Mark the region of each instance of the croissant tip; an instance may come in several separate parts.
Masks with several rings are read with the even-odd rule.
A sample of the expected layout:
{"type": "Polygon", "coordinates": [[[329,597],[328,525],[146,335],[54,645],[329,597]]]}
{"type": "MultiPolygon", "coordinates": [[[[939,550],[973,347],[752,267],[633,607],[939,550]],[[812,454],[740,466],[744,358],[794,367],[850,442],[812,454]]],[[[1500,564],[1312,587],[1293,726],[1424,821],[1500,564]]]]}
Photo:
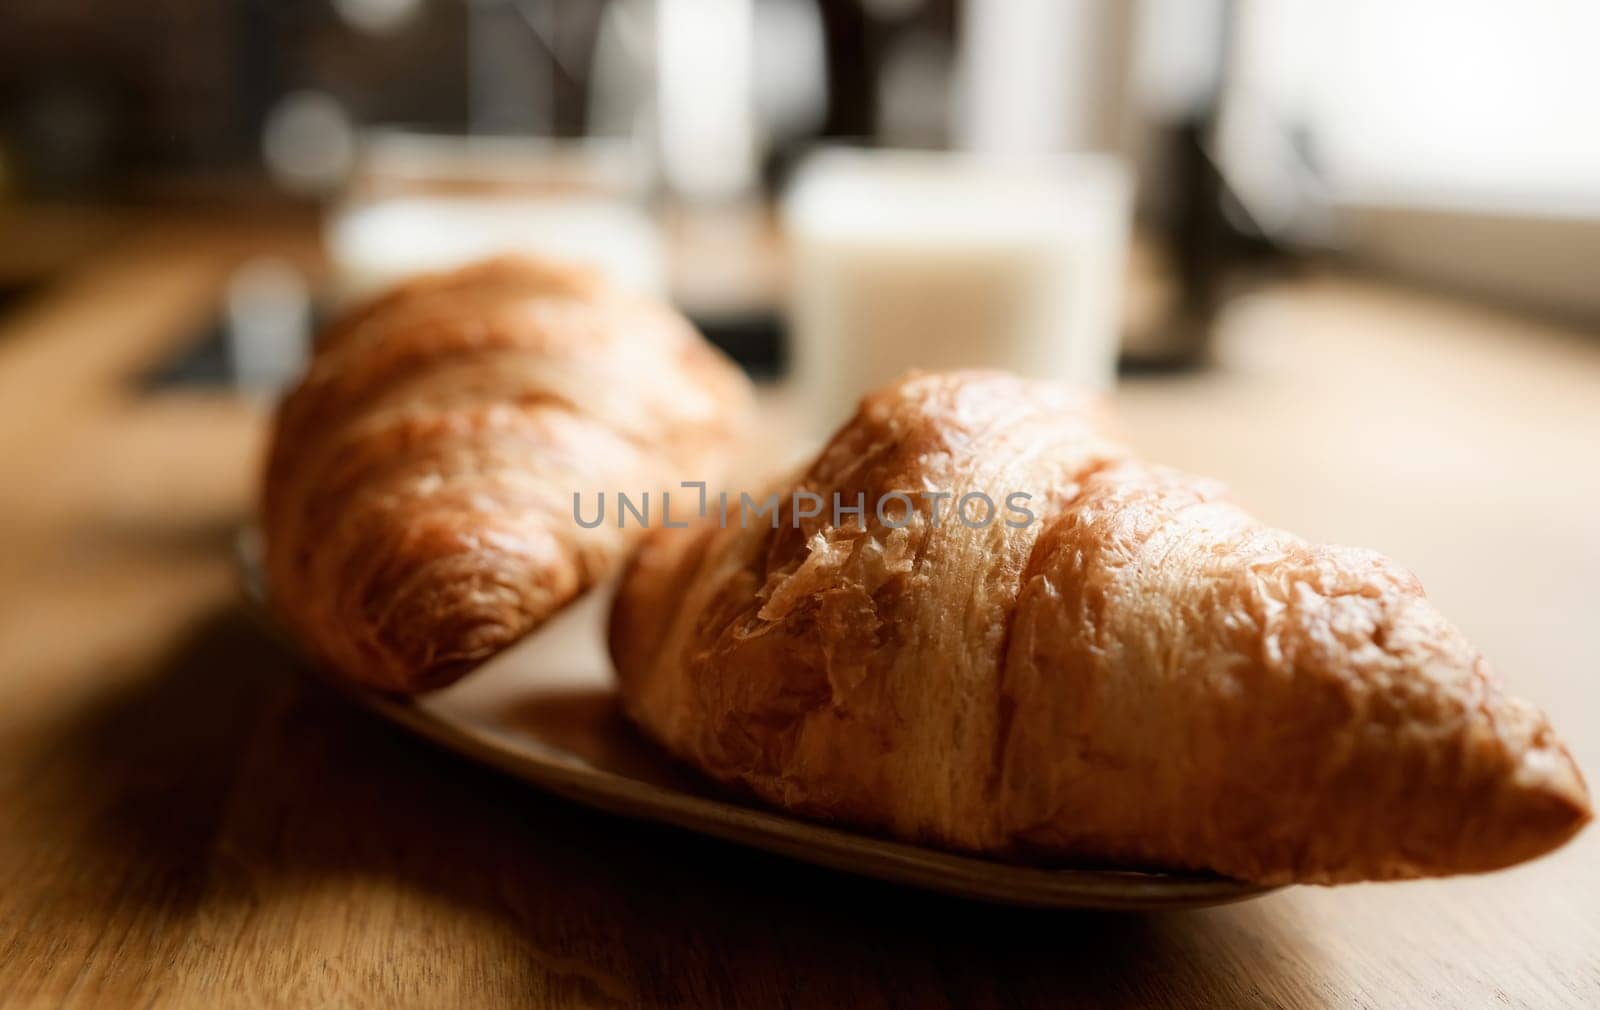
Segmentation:
{"type": "Polygon", "coordinates": [[[1566,753],[1534,752],[1502,796],[1497,823],[1503,826],[1498,838],[1483,838],[1483,851],[1468,872],[1498,869],[1543,856],[1563,846],[1580,832],[1593,818],[1593,810],[1588,790],[1575,763],[1566,753]]]}
{"type": "Polygon", "coordinates": [[[1525,804],[1529,809],[1529,824],[1546,828],[1547,836],[1553,840],[1550,849],[1558,846],[1574,836],[1593,819],[1592,803],[1585,783],[1575,763],[1563,754],[1564,759],[1553,773],[1545,778],[1542,783],[1527,790],[1525,804]]]}

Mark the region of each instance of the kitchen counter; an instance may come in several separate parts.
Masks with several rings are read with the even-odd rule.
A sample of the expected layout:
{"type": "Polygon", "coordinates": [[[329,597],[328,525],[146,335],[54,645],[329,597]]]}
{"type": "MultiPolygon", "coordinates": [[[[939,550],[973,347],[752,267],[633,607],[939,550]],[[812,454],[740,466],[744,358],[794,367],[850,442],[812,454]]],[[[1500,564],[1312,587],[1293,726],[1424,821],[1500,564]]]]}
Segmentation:
{"type": "MultiPolygon", "coordinates": [[[[211,390],[141,392],[135,378],[204,325],[231,264],[263,250],[315,264],[309,231],[289,225],[163,221],[127,230],[0,320],[0,997],[4,1005],[245,1007],[319,1005],[819,1007],[890,1006],[1600,1006],[1600,828],[1539,862],[1489,876],[1403,884],[1289,889],[1243,905],[1164,915],[1043,913],[966,903],[851,878],[577,808],[412,740],[318,686],[248,620],[236,597],[230,543],[248,511],[266,414],[262,405],[211,390]]],[[[1600,338],[1335,271],[1317,271],[1234,302],[1219,333],[1218,367],[1194,375],[1128,380],[1118,395],[1125,433],[1151,456],[1223,478],[1263,517],[1317,538],[1376,546],[1416,570],[1439,603],[1493,659],[1513,689],[1545,706],[1591,776],[1600,768],[1600,338]]]]}

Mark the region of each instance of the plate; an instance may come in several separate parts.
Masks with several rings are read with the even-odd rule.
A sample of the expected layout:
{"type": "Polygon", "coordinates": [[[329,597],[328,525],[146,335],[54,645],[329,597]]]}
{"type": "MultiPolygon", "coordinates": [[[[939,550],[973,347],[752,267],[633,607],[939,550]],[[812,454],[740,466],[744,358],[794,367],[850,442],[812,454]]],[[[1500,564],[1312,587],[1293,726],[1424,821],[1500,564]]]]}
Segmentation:
{"type": "MultiPolygon", "coordinates": [[[[500,654],[451,688],[404,700],[352,688],[345,691],[359,703],[396,724],[451,751],[583,805],[625,817],[665,824],[836,870],[983,901],[1035,907],[1154,910],[1218,905],[1260,895],[1274,889],[1211,875],[1036,867],[997,862],[842,830],[734,801],[646,740],[622,717],[602,637],[610,593],[596,590],[574,604],[538,632],[500,654]]],[[[253,610],[271,626],[257,534],[248,530],[240,537],[239,556],[245,593],[253,610]]]]}

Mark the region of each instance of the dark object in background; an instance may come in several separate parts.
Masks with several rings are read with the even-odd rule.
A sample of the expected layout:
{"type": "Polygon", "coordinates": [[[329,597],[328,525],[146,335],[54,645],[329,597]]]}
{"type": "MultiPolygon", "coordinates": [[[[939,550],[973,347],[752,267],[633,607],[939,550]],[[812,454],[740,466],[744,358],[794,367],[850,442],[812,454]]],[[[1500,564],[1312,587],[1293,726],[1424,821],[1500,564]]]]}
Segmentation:
{"type": "Polygon", "coordinates": [[[770,311],[748,313],[711,319],[693,319],[695,324],[711,343],[732,357],[754,380],[779,379],[787,370],[787,328],[780,312],[770,311]]]}
{"type": "Polygon", "coordinates": [[[226,317],[219,312],[192,338],[182,343],[176,351],[137,377],[136,384],[140,392],[157,393],[173,389],[233,387],[237,384],[226,331],[226,317]]]}
{"type": "Polygon", "coordinates": [[[1229,222],[1221,207],[1225,187],[1218,169],[1206,151],[1207,121],[1195,119],[1173,125],[1163,138],[1170,150],[1175,185],[1168,217],[1161,230],[1172,265],[1177,292],[1169,315],[1157,323],[1154,332],[1140,334],[1137,351],[1124,351],[1118,369],[1125,374],[1155,373],[1186,370],[1203,365],[1209,358],[1212,330],[1222,299],[1221,293],[1230,253],[1229,222]]]}
{"type": "Polygon", "coordinates": [[[142,183],[164,177],[260,174],[261,125],[285,92],[300,89],[324,90],[345,104],[356,122],[403,122],[451,132],[467,127],[466,3],[422,3],[411,21],[377,37],[355,31],[326,0],[158,0],[135,4],[112,4],[88,0],[0,3],[0,150],[22,194],[66,198],[140,195],[142,183]]]}
{"type": "MultiPolygon", "coordinates": [[[[240,377],[231,356],[227,314],[219,310],[191,339],[181,344],[179,350],[137,377],[137,387],[141,392],[152,393],[185,388],[234,388],[240,386],[240,377]]],[[[785,364],[785,327],[778,313],[753,312],[734,316],[692,320],[709,341],[734,359],[750,377],[757,380],[775,379],[781,375],[785,364]]],[[[319,314],[318,326],[326,319],[326,314],[319,314]]]]}
{"type": "Polygon", "coordinates": [[[1291,253],[1254,226],[1247,211],[1230,191],[1225,176],[1209,151],[1210,121],[1199,117],[1175,124],[1166,135],[1176,183],[1171,211],[1159,230],[1169,255],[1177,291],[1171,313],[1157,324],[1156,332],[1140,334],[1138,352],[1125,352],[1118,363],[1121,374],[1148,374],[1188,370],[1209,364],[1215,320],[1228,299],[1261,272],[1277,273],[1292,265],[1291,253]]]}
{"type": "Polygon", "coordinates": [[[4,108],[3,132],[5,163],[17,175],[17,182],[37,195],[49,197],[93,191],[99,187],[119,157],[125,141],[119,129],[125,97],[113,77],[89,75],[71,69],[25,81],[4,108]]]}

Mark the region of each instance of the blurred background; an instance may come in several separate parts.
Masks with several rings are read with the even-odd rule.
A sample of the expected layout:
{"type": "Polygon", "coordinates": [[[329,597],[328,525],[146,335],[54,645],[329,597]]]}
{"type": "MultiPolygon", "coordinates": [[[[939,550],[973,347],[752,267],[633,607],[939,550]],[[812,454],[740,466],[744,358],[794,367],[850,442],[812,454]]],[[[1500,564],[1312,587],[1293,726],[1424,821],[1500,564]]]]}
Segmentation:
{"type": "Polygon", "coordinates": [[[245,999],[452,1004],[610,1002],[614,977],[656,1004],[843,1004],[875,985],[874,1003],[995,1002],[1149,1003],[1162,978],[1202,1003],[1338,1001],[1543,1006],[1594,1004],[1600,832],[1514,873],[1390,888],[1304,889],[1192,918],[1044,920],[912,904],[854,882],[630,830],[469,770],[333,698],[248,620],[239,600],[238,532],[251,523],[270,403],[300,369],[314,328],[343,304],[410,274],[510,248],[586,260],[627,286],[670,298],[762,382],[765,434],[786,453],[843,417],[858,391],[909,366],[990,365],[1112,389],[1121,431],[1144,456],[1223,479],[1257,516],[1318,541],[1367,545],[1398,559],[1522,695],[1545,707],[1591,777],[1600,763],[1600,637],[1593,632],[1600,540],[1600,4],[1579,0],[147,0],[12,0],[0,4],[0,824],[0,943],[0,974],[106,1006],[194,992],[201,1007],[245,999]]]}
{"type": "Polygon", "coordinates": [[[1115,374],[1206,367],[1219,311],[1266,280],[1327,260],[1593,330],[1600,315],[1600,65],[1600,9],[1578,0],[1523,4],[1262,0],[159,0],[134,6],[66,0],[6,6],[0,14],[0,288],[14,305],[110,238],[162,214],[302,230],[314,247],[302,256],[240,255],[209,332],[161,377],[274,387],[294,372],[313,321],[342,302],[410,273],[513,247],[593,261],[627,284],[670,296],[757,375],[794,378],[830,420],[860,387],[910,365],[990,364],[1104,384],[1115,374]]]}

